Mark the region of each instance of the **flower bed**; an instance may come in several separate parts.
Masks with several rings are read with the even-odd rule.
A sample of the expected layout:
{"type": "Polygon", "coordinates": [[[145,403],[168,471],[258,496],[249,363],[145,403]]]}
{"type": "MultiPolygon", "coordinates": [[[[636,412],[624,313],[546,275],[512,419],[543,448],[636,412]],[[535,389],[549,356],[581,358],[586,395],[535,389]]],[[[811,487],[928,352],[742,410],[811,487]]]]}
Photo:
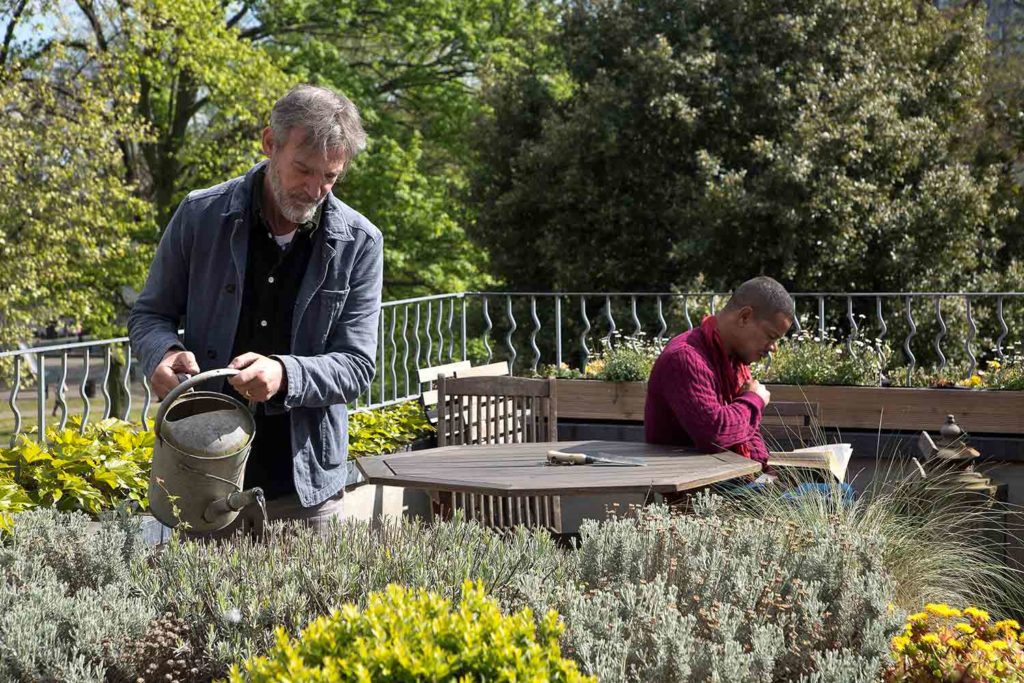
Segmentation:
{"type": "MultiPolygon", "coordinates": [[[[953,389],[924,389],[885,387],[768,385],[773,401],[818,403],[821,408],[821,426],[851,429],[932,430],[942,424],[947,414],[955,414],[959,423],[971,433],[1024,434],[1024,391],[973,391],[953,389]]],[[[647,382],[604,382],[596,380],[557,380],[558,419],[643,421],[647,382]]]]}
{"type": "MultiPolygon", "coordinates": [[[[535,667],[549,667],[545,680],[575,670],[560,657],[573,660],[581,673],[607,683],[634,681],[860,681],[877,679],[888,665],[908,608],[941,599],[958,604],[1021,606],[1015,575],[1006,584],[974,531],[993,513],[913,477],[900,487],[843,504],[841,492],[793,501],[774,490],[732,499],[702,495],[693,501],[691,514],[672,514],[662,506],[584,527],[579,548],[561,549],[544,531],[519,529],[502,535],[460,520],[427,525],[401,520],[376,527],[354,522],[332,525],[323,532],[277,524],[258,542],[240,536],[217,543],[174,540],[158,552],[138,542],[131,516],[104,522],[90,534],[86,515],[40,509],[19,514],[12,532],[0,540],[0,680],[161,680],[193,683],[221,678],[235,665],[237,680],[252,680],[294,665],[295,680],[316,680],[334,666],[371,671],[414,666],[402,680],[439,680],[427,674],[454,664],[465,674],[524,664],[523,658],[506,656],[521,648],[535,667]],[[558,641],[551,609],[561,615],[558,641]],[[448,607],[465,600],[454,614],[448,607]]],[[[328,680],[368,680],[340,675],[328,680]]]]}

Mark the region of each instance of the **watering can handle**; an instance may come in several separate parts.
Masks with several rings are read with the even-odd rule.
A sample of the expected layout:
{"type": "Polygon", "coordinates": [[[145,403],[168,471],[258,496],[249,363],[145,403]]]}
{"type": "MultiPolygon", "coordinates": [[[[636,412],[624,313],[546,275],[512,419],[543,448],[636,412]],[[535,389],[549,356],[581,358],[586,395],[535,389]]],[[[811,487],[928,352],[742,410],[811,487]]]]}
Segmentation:
{"type": "Polygon", "coordinates": [[[156,437],[160,439],[160,431],[165,414],[172,404],[183,394],[190,390],[195,386],[211,379],[233,376],[239,373],[239,369],[227,368],[221,368],[200,373],[187,378],[176,386],[168,393],[160,404],[154,423],[154,430],[156,437]]]}

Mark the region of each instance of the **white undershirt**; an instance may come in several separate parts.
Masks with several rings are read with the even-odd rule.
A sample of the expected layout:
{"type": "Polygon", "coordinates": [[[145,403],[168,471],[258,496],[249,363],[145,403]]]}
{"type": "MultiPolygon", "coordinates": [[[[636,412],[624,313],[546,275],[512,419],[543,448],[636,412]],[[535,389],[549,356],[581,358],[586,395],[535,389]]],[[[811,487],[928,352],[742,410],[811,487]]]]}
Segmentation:
{"type": "Polygon", "coordinates": [[[275,241],[280,248],[283,249],[287,247],[296,235],[297,231],[293,229],[292,231],[284,235],[272,235],[275,241]]]}

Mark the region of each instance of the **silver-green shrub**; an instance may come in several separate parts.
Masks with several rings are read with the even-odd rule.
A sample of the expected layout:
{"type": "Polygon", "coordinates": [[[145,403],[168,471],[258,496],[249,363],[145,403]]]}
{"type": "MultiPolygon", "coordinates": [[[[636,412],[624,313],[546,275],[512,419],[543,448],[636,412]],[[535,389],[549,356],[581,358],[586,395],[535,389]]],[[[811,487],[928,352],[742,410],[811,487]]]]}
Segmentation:
{"type": "Polygon", "coordinates": [[[139,540],[138,522],[125,518],[92,527],[86,514],[39,509],[18,514],[13,529],[0,546],[0,681],[104,681],[105,658],[117,658],[118,641],[142,633],[155,612],[148,598],[138,591],[132,578],[148,554],[139,540]]]}
{"type": "Polygon", "coordinates": [[[581,529],[581,547],[576,556],[577,589],[548,597],[556,602],[535,607],[555,607],[565,618],[564,652],[578,660],[584,673],[596,674],[601,681],[662,681],[867,680],[877,673],[902,616],[889,606],[893,588],[879,564],[880,539],[841,528],[808,530],[790,522],[718,515],[705,499],[695,515],[671,514],[664,507],[643,509],[637,516],[602,523],[586,522],[581,529]]]}
{"type": "Polygon", "coordinates": [[[229,665],[265,651],[272,643],[276,625],[296,635],[308,622],[350,601],[363,606],[368,595],[391,584],[426,588],[457,602],[465,579],[480,580],[505,610],[515,610],[533,601],[532,586],[555,586],[567,583],[569,574],[566,556],[544,532],[522,530],[503,537],[475,524],[458,521],[427,525],[409,521],[386,523],[376,528],[364,523],[352,521],[334,525],[322,533],[289,525],[274,524],[266,536],[259,540],[239,536],[219,543],[184,541],[169,544],[151,571],[142,576],[141,589],[157,597],[159,609],[179,615],[203,636],[203,642],[194,644],[205,653],[209,669],[226,671],[229,665]]]}

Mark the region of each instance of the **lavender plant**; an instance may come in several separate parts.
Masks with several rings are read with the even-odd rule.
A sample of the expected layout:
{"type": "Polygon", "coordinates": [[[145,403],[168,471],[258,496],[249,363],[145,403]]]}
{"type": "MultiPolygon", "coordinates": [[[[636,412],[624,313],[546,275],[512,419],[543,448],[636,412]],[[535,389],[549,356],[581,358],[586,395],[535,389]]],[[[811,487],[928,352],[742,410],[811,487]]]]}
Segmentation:
{"type": "Polygon", "coordinates": [[[132,575],[143,568],[148,552],[139,540],[138,521],[125,516],[92,529],[85,514],[41,509],[20,513],[11,532],[0,546],[0,681],[104,681],[107,659],[119,657],[116,642],[142,633],[155,612],[149,599],[135,588],[132,575]]]}
{"type": "Polygon", "coordinates": [[[288,525],[274,524],[266,536],[258,540],[239,536],[222,543],[180,541],[168,545],[152,569],[139,575],[138,590],[156,596],[158,608],[182,618],[202,640],[193,644],[211,671],[225,672],[231,664],[265,651],[274,642],[273,631],[278,626],[295,635],[311,620],[347,603],[364,604],[368,594],[392,584],[426,588],[457,602],[465,580],[479,580],[504,609],[515,611],[528,603],[528,586],[564,584],[568,579],[568,560],[545,532],[521,529],[509,536],[501,536],[470,522],[456,521],[427,525],[409,521],[386,523],[378,527],[353,521],[332,526],[323,533],[288,525]]]}
{"type": "Polygon", "coordinates": [[[848,529],[808,529],[784,520],[720,515],[720,499],[701,498],[697,515],[672,514],[665,508],[649,508],[632,517],[602,523],[584,522],[574,570],[579,589],[552,596],[566,623],[564,652],[578,660],[584,673],[596,674],[601,681],[812,680],[823,675],[843,675],[829,680],[867,680],[878,671],[902,616],[889,605],[895,589],[878,559],[882,538],[848,529]]]}

